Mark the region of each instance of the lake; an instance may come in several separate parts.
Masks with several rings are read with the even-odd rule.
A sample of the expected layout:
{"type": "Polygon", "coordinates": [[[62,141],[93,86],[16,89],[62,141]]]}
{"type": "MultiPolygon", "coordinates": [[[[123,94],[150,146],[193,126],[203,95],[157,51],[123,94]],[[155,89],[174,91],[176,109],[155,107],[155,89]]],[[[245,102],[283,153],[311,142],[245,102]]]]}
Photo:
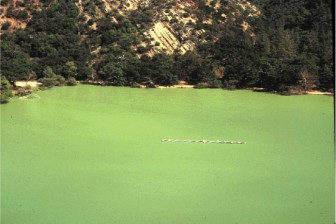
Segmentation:
{"type": "Polygon", "coordinates": [[[202,224],[206,223],[217,224],[329,224],[334,222],[334,133],[333,96],[285,96],[241,90],[233,91],[214,89],[138,89],[79,85],[75,87],[61,87],[37,92],[39,99],[14,99],[8,104],[1,106],[1,224],[76,224],[108,224],[112,223],[129,224],[202,224]],[[177,143],[161,142],[162,139],[243,141],[247,144],[237,145],[194,143],[177,143]]]}

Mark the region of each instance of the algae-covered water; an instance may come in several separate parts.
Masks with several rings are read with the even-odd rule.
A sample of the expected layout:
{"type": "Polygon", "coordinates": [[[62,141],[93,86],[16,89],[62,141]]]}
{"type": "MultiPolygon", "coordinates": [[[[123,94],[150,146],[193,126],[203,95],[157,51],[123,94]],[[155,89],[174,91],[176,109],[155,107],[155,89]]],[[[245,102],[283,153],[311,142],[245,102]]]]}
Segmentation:
{"type": "Polygon", "coordinates": [[[1,105],[1,223],[6,224],[111,224],[173,224],[223,224],[329,224],[334,222],[334,197],[333,98],[326,96],[283,96],[245,91],[178,89],[139,89],[86,86],[64,87],[38,92],[40,99],[22,100],[16,98],[6,105],[1,105]],[[160,141],[167,138],[173,139],[245,141],[245,145],[206,144],[198,143],[169,143],[160,141]]]}

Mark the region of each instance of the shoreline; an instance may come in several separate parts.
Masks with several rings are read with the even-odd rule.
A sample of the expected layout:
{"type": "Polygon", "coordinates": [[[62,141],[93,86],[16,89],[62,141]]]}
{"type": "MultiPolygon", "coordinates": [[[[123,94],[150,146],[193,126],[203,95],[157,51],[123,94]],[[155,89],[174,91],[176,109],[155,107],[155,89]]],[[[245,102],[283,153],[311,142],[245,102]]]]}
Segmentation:
{"type": "MultiPolygon", "coordinates": [[[[319,95],[334,96],[334,92],[326,92],[315,90],[307,91],[293,90],[289,90],[287,95],[319,95]]],[[[30,81],[24,81],[20,80],[22,81],[15,81],[15,88],[27,88],[38,89],[43,84],[36,80],[30,81]]],[[[186,89],[195,88],[196,90],[196,85],[190,85],[183,81],[180,81],[178,84],[169,86],[154,85],[152,88],[161,89],[186,89]]],[[[91,85],[108,86],[112,86],[110,83],[102,80],[93,81],[89,80],[85,80],[83,81],[78,81],[78,83],[85,85],[91,85]]],[[[263,88],[253,87],[255,88],[251,88],[241,89],[244,90],[249,90],[257,92],[263,92],[267,93],[282,94],[278,92],[271,92],[267,91],[263,88]]],[[[137,84],[137,86],[135,87],[130,86],[126,86],[124,87],[135,88],[151,88],[143,84],[137,84]]]]}
{"type": "Polygon", "coordinates": [[[328,95],[332,96],[335,94],[331,92],[327,92],[315,91],[309,91],[305,93],[308,95],[328,95]]]}
{"type": "MultiPolygon", "coordinates": [[[[175,85],[167,86],[165,86],[153,84],[153,87],[149,87],[143,84],[135,84],[137,85],[133,87],[131,86],[126,86],[124,87],[137,88],[151,88],[164,89],[168,89],[185,88],[195,88],[195,85],[191,85],[182,83],[181,82],[175,85]]],[[[85,81],[80,81],[81,84],[87,85],[91,85],[108,86],[113,86],[108,82],[100,80],[95,81],[87,80],[83,80],[85,81]]]]}
{"type": "Polygon", "coordinates": [[[185,88],[195,88],[195,85],[181,85],[177,84],[179,85],[165,86],[159,86],[159,85],[155,88],[162,89],[170,89],[185,88]]]}
{"type": "Polygon", "coordinates": [[[271,93],[285,95],[319,95],[334,96],[334,93],[332,92],[325,92],[317,90],[303,91],[305,90],[289,90],[286,92],[280,93],[282,92],[271,91],[267,91],[263,88],[256,87],[254,88],[248,88],[245,90],[250,90],[256,92],[260,92],[271,93]]]}

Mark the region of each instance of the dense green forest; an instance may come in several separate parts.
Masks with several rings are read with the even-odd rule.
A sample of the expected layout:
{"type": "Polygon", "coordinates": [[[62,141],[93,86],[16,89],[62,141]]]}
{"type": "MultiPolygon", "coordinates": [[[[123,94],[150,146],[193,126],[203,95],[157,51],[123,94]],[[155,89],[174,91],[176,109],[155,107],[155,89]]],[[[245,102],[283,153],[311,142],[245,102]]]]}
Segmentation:
{"type": "MultiPolygon", "coordinates": [[[[55,1],[44,0],[42,9],[33,11],[25,29],[18,29],[12,32],[5,32],[10,24],[2,25],[1,46],[1,76],[12,83],[16,80],[38,79],[46,86],[74,84],[74,80],[104,80],[112,85],[123,86],[135,86],[136,84],[150,81],[160,85],[174,85],[180,80],[196,85],[207,87],[239,88],[258,87],[271,91],[285,91],[292,87],[299,86],[306,88],[307,83],[317,89],[330,91],[334,89],[333,48],[333,34],[332,30],[333,4],[331,0],[285,0],[273,1],[269,0],[249,1],[260,9],[260,15],[254,17],[244,16],[251,28],[245,31],[242,26],[242,20],[231,13],[234,7],[224,7],[231,4],[229,0],[221,0],[222,7],[218,9],[206,5],[204,0],[194,1],[198,7],[189,11],[197,16],[197,21],[194,26],[205,30],[204,37],[206,41],[193,40],[197,48],[184,54],[168,54],[164,51],[157,51],[152,55],[146,54],[154,49],[144,32],[151,27],[156,19],[156,7],[162,7],[165,1],[154,0],[150,5],[128,13],[122,13],[117,9],[109,13],[103,18],[95,17],[94,4],[99,5],[101,1],[87,1],[84,7],[87,12],[92,13],[92,19],[86,20],[74,1],[62,0],[55,1]],[[202,23],[202,18],[206,15],[211,15],[214,21],[211,25],[202,23]],[[222,13],[226,13],[225,23],[219,23],[217,19],[222,13]],[[95,22],[97,29],[90,29],[95,22]]],[[[13,16],[28,20],[27,15],[21,10],[13,16]]],[[[5,80],[1,88],[8,88],[8,84],[5,80]]],[[[29,1],[22,1],[21,4],[32,5],[29,1]]],[[[11,1],[2,1],[3,6],[11,1]]],[[[7,14],[13,12],[8,9],[7,14]]]]}

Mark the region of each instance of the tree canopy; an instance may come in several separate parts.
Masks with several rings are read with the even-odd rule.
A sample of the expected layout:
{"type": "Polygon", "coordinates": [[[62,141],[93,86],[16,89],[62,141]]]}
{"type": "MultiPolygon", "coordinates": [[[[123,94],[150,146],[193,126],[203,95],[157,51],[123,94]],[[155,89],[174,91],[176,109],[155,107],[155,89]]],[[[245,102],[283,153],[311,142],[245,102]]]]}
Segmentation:
{"type": "MultiPolygon", "coordinates": [[[[256,16],[243,15],[239,18],[233,13],[236,8],[230,6],[230,1],[219,1],[223,5],[216,10],[211,4],[215,6],[215,0],[208,6],[204,0],[194,0],[196,7],[188,10],[184,17],[195,14],[197,19],[193,26],[204,29],[204,42],[190,37],[196,44],[196,48],[182,55],[177,53],[154,52],[153,47],[144,32],[152,26],[155,20],[155,9],[167,5],[167,13],[174,2],[155,1],[147,7],[123,15],[116,10],[109,12],[105,18],[98,17],[98,9],[103,10],[99,1],[85,3],[84,8],[90,12],[90,18],[80,13],[80,8],[72,1],[61,0],[57,1],[42,1],[45,5],[42,10],[33,12],[26,28],[3,33],[1,47],[2,75],[10,81],[35,77],[41,79],[59,76],[78,80],[95,79],[106,80],[117,86],[130,85],[148,80],[161,85],[172,85],[182,80],[192,84],[218,82],[226,88],[262,87],[269,90],[285,91],[293,86],[299,86],[303,79],[309,80],[316,89],[329,90],[334,88],[332,14],[332,0],[309,1],[305,0],[289,0],[273,1],[269,0],[251,1],[260,11],[260,15],[256,16]],[[214,75],[217,67],[223,68],[223,76],[214,75]],[[209,15],[213,19],[211,25],[203,22],[209,15]],[[245,22],[251,28],[245,29],[241,24],[245,22]],[[218,22],[225,19],[225,23],[218,22]],[[224,19],[222,13],[227,15],[224,19]]],[[[19,16],[26,20],[30,14],[20,12],[19,16]]],[[[2,1],[3,6],[11,1],[2,1]]],[[[177,28],[179,21],[175,21],[177,28]]],[[[173,18],[169,23],[174,23],[173,18]]]]}

